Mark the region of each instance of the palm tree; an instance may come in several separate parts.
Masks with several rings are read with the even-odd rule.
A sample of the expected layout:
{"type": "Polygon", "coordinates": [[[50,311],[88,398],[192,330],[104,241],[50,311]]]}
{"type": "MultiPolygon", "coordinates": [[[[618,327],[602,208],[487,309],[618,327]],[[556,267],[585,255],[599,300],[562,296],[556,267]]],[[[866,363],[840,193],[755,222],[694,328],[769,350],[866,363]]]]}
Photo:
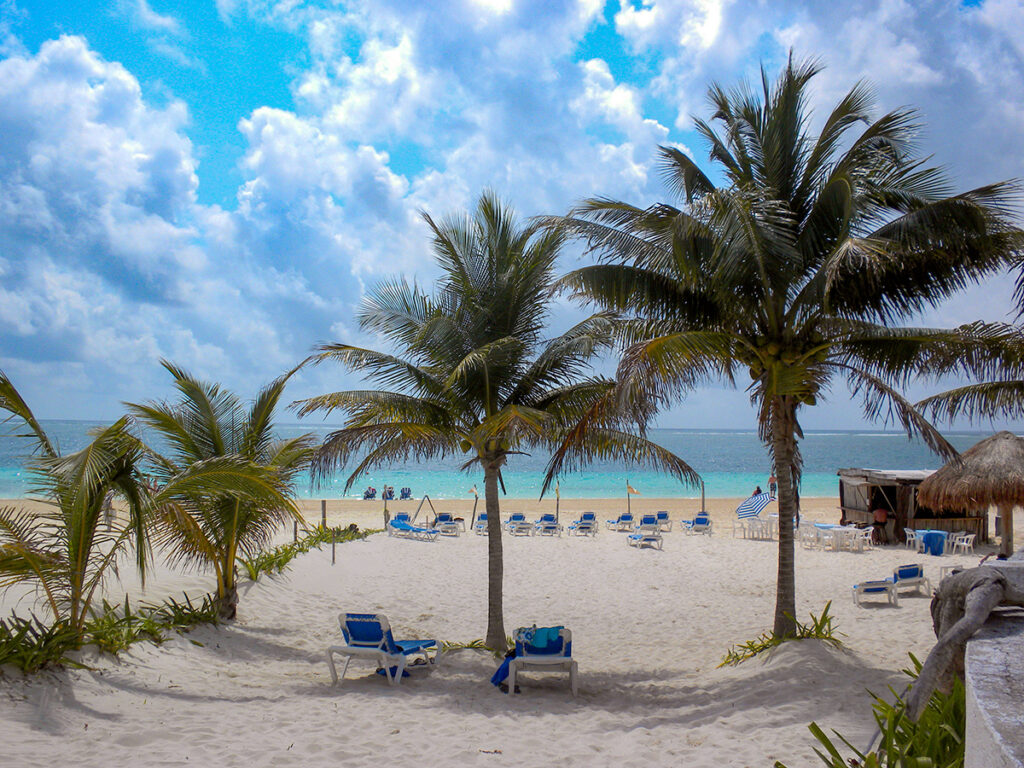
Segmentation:
{"type": "Polygon", "coordinates": [[[814,405],[836,376],[847,380],[853,394],[863,398],[866,417],[893,419],[946,458],[956,452],[898,390],[916,370],[934,370],[950,347],[966,352],[978,328],[966,327],[954,332],[896,326],[924,308],[935,305],[968,284],[1006,264],[1021,241],[1009,218],[1015,185],[1001,182],[952,196],[940,170],[926,167],[913,154],[914,112],[902,108],[872,120],[870,89],[857,83],[827,116],[817,137],[808,131],[807,85],[820,69],[814,62],[794,63],[792,57],[773,86],[763,71],[759,93],[743,85],[729,92],[715,84],[709,89],[712,122],[695,121],[727,183],[717,187],[684,152],[661,147],[661,172],[671,191],[682,199],[681,208],[668,203],[642,208],[604,198],[587,200],[566,216],[546,220],[550,226],[587,241],[600,260],[565,277],[562,284],[605,309],[629,314],[623,333],[627,346],[617,374],[624,394],[663,403],[679,399],[698,384],[715,381],[733,384],[740,371],[749,370],[751,402],[757,407],[759,435],[771,455],[779,485],[780,532],[775,634],[788,637],[795,629],[794,544],[795,491],[800,478],[799,411],[814,405]]]}
{"type": "Polygon", "coordinates": [[[310,362],[336,361],[373,379],[374,389],[337,392],[297,402],[300,415],[339,410],[349,415],[343,427],[327,436],[313,463],[314,475],[321,479],[358,457],[346,489],[367,469],[411,457],[421,460],[463,454],[465,470],[475,466],[483,470],[488,531],[488,608],[486,644],[495,649],[505,647],[502,600],[503,561],[498,487],[509,456],[531,447],[563,448],[557,465],[550,465],[545,489],[557,471],[574,467],[592,457],[622,458],[665,469],[681,480],[692,481],[697,477],[684,462],[650,442],[627,431],[628,419],[609,396],[614,382],[590,373],[590,360],[610,342],[611,317],[593,316],[550,341],[541,337],[549,312],[554,263],[563,239],[559,234],[517,224],[513,212],[489,193],[482,194],[473,216],[455,216],[440,222],[423,215],[433,234],[433,248],[442,276],[432,296],[403,280],[384,282],[366,296],[357,317],[363,330],[379,333],[399,350],[395,355],[341,343],[321,345],[310,362]]]}
{"type": "Polygon", "coordinates": [[[285,440],[274,439],[273,414],[291,372],[265,386],[248,408],[233,394],[214,384],[202,382],[165,360],[161,363],[171,374],[181,399],[178,403],[127,404],[137,420],[154,431],[169,446],[165,454],[151,451],[158,485],[173,485],[181,476],[209,464],[232,463],[245,480],[245,494],[225,487],[188,495],[162,507],[156,541],[169,549],[171,562],[214,569],[216,581],[216,600],[221,618],[234,619],[238,603],[236,557],[255,555],[288,521],[303,520],[293,501],[292,479],[308,465],[314,449],[310,434],[285,440]]]}
{"type": "Polygon", "coordinates": [[[19,584],[36,584],[55,622],[66,624],[81,636],[106,575],[130,549],[134,551],[135,563],[144,581],[150,552],[149,537],[152,520],[166,506],[180,503],[185,497],[219,491],[252,492],[234,462],[208,462],[176,475],[157,492],[150,494],[141,471],[146,459],[146,448],[130,431],[127,417],[94,432],[88,446],[71,454],[61,454],[7,376],[0,372],[0,405],[28,429],[22,436],[32,442],[34,455],[28,464],[36,483],[35,492],[49,504],[43,513],[11,507],[0,509],[0,589],[19,584]],[[107,515],[107,505],[117,498],[123,502],[127,516],[107,515]]]}

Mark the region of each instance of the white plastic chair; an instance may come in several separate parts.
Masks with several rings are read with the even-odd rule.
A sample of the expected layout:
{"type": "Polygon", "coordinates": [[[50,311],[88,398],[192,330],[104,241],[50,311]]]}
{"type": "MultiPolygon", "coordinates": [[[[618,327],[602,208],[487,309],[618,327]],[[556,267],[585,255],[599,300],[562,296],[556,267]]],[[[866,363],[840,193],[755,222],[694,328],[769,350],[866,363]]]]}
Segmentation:
{"type": "Polygon", "coordinates": [[[953,554],[960,550],[963,554],[974,553],[974,542],[977,535],[973,533],[965,533],[954,538],[952,549],[953,554]]]}
{"type": "Polygon", "coordinates": [[[916,529],[904,528],[907,548],[918,550],[920,542],[916,529]]]}
{"type": "Polygon", "coordinates": [[[861,552],[872,549],[873,545],[872,539],[873,535],[873,528],[865,528],[857,534],[853,542],[853,547],[856,551],[861,552]]]}
{"type": "Polygon", "coordinates": [[[541,648],[533,645],[539,629],[534,628],[518,628],[514,634],[516,655],[509,663],[508,691],[515,691],[517,674],[524,671],[560,672],[568,670],[571,693],[575,697],[578,693],[578,664],[572,657],[572,632],[565,628],[558,628],[557,640],[541,648]]]}

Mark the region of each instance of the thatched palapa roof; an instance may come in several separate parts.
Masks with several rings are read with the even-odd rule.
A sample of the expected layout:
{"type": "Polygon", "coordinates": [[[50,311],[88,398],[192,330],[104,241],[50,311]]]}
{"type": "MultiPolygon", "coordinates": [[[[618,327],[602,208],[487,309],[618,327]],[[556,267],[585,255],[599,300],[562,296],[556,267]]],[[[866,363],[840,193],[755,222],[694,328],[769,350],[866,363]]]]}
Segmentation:
{"type": "Polygon", "coordinates": [[[1008,431],[1001,431],[981,441],[923,481],[919,487],[918,499],[920,504],[935,510],[948,509],[986,508],[990,505],[1024,505],[1024,440],[1008,431]]]}

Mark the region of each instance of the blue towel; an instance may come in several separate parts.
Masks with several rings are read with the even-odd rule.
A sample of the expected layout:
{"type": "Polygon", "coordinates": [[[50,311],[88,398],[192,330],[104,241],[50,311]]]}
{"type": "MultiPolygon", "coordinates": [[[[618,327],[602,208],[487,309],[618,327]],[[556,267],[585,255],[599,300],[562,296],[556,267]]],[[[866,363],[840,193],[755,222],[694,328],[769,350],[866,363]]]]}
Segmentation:
{"type": "Polygon", "coordinates": [[[934,556],[940,556],[943,554],[946,541],[946,536],[945,532],[939,531],[929,531],[922,537],[924,545],[924,550],[928,553],[934,556]]]}
{"type": "MultiPolygon", "coordinates": [[[[557,644],[560,640],[559,633],[563,626],[549,627],[534,628],[523,635],[522,640],[535,651],[541,653],[546,649],[557,644]]],[[[496,686],[500,686],[508,678],[510,662],[513,656],[507,656],[491,678],[491,683],[496,686]]]]}
{"type": "Polygon", "coordinates": [[[491,683],[496,687],[501,685],[507,678],[509,674],[509,668],[512,657],[507,656],[491,678],[491,683]]]}
{"type": "MultiPolygon", "coordinates": [[[[392,666],[388,671],[393,678],[397,673],[397,666],[392,666]]],[[[384,667],[376,669],[376,674],[383,676],[387,676],[384,667]]],[[[404,678],[411,677],[409,671],[403,668],[402,677],[404,678]]]]}
{"type": "Polygon", "coordinates": [[[564,627],[560,626],[555,627],[544,627],[538,628],[534,631],[533,638],[529,644],[538,650],[543,650],[559,641],[559,632],[564,627]]]}

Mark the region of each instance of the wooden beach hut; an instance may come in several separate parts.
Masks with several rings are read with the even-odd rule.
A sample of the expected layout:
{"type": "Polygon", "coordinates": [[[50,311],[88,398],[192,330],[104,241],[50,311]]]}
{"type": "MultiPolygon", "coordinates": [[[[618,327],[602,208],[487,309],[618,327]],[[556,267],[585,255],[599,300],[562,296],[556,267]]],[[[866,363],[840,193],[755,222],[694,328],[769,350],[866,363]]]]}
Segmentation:
{"type": "Polygon", "coordinates": [[[953,509],[936,512],[918,502],[919,485],[935,471],[931,470],[885,470],[862,468],[848,468],[838,470],[840,503],[841,510],[846,520],[852,523],[870,525],[873,520],[873,510],[881,506],[888,511],[890,523],[886,530],[889,541],[905,541],[903,528],[942,530],[953,532],[975,533],[978,541],[988,541],[988,509],[974,510],[953,509]]]}

